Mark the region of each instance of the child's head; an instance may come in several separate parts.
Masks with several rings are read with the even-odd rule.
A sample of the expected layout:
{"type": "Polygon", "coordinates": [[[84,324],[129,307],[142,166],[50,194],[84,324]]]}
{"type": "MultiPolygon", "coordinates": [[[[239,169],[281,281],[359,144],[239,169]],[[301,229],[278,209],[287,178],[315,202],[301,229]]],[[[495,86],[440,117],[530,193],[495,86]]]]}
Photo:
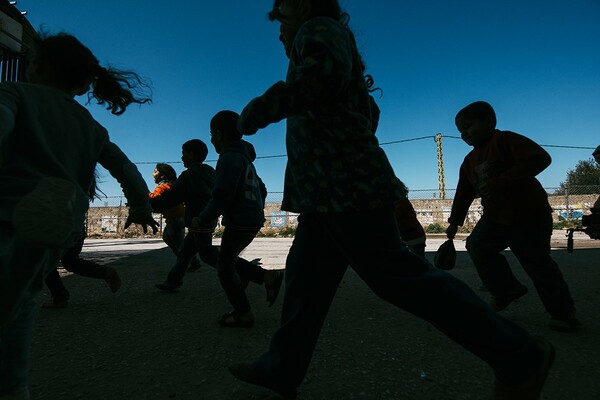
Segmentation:
{"type": "Polygon", "coordinates": [[[495,130],[496,124],[496,116],[493,108],[489,103],[482,101],[478,101],[468,105],[459,111],[455,118],[455,123],[457,128],[461,134],[462,139],[468,144],[474,147],[478,147],[488,141],[491,137],[495,130]]]}
{"type": "Polygon", "coordinates": [[[292,44],[298,30],[303,23],[310,19],[317,17],[327,17],[342,21],[348,16],[340,10],[341,9],[337,0],[275,0],[272,9],[268,14],[268,18],[272,21],[276,20],[281,23],[280,30],[280,39],[284,45],[286,53],[289,56],[292,44]]]}
{"type": "Polygon", "coordinates": [[[107,104],[107,108],[115,115],[121,115],[131,103],[143,104],[152,101],[144,92],[150,88],[133,72],[120,71],[115,69],[102,67],[91,51],[73,36],[65,33],[54,35],[47,35],[41,32],[34,42],[33,50],[27,72],[27,77],[30,82],[52,86],[75,96],[87,93],[92,85],[92,92],[88,94],[97,100],[98,104],[107,104]]]}
{"type": "Polygon", "coordinates": [[[592,155],[597,163],[600,164],[600,146],[598,146],[594,151],[592,154],[592,155]]]}
{"type": "Polygon", "coordinates": [[[156,183],[163,181],[174,182],[177,178],[177,174],[173,167],[168,164],[164,163],[157,163],[153,173],[153,177],[156,183]]]}
{"type": "Polygon", "coordinates": [[[224,146],[232,142],[240,140],[242,138],[242,134],[237,130],[237,123],[239,116],[236,112],[225,110],[217,113],[211,120],[210,124],[211,142],[219,154],[224,146]]]}
{"type": "Polygon", "coordinates": [[[193,139],[186,142],[182,145],[182,159],[183,163],[186,168],[193,164],[200,163],[204,162],[208,154],[208,148],[204,142],[198,139],[193,139]]]}

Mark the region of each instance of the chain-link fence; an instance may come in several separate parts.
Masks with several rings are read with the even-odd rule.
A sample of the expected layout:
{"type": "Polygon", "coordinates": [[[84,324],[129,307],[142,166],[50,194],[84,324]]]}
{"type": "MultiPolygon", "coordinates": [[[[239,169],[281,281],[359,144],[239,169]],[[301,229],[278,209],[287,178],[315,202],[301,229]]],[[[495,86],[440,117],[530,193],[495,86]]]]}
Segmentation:
{"type": "MultiPolygon", "coordinates": [[[[573,186],[563,189],[556,187],[547,189],[549,202],[553,210],[553,220],[559,226],[574,226],[578,225],[583,215],[587,214],[600,194],[600,184],[590,186],[573,186]]],[[[88,236],[103,237],[130,237],[143,235],[141,228],[133,225],[125,232],[124,225],[128,211],[121,197],[118,206],[98,206],[93,203],[87,215],[86,226],[88,236]]],[[[454,190],[447,191],[444,199],[440,199],[436,189],[425,189],[423,190],[411,190],[409,197],[421,223],[429,232],[444,231],[450,214],[454,195],[454,190]]],[[[265,208],[266,222],[261,234],[269,236],[285,236],[292,234],[297,224],[297,214],[280,210],[283,193],[279,192],[273,192],[268,195],[265,208]]],[[[480,202],[477,198],[470,207],[463,229],[467,232],[474,226],[481,216],[483,210],[480,202]]],[[[160,214],[155,214],[155,219],[160,223],[161,232],[164,222],[160,214]]],[[[524,222],[527,218],[527,210],[523,209],[523,216],[524,222]]]]}

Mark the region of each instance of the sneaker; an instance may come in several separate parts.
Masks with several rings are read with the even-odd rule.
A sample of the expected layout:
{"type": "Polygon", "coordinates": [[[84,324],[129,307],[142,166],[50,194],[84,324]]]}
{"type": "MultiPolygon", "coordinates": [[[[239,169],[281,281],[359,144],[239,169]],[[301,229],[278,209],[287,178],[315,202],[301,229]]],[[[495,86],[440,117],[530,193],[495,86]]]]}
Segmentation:
{"type": "Polygon", "coordinates": [[[507,293],[502,297],[492,297],[489,304],[493,310],[497,312],[501,311],[505,309],[514,301],[522,297],[529,292],[528,291],[527,287],[519,283],[516,287],[507,293]]]}
{"type": "Polygon", "coordinates": [[[541,351],[542,357],[538,369],[529,380],[521,384],[516,385],[507,383],[496,377],[492,395],[492,400],[532,400],[539,399],[546,379],[554,361],[555,355],[555,350],[552,344],[544,338],[536,337],[535,339],[541,351]]]}
{"type": "Polygon", "coordinates": [[[17,203],[13,215],[13,224],[17,235],[24,241],[37,248],[46,249],[58,248],[66,242],[74,229],[73,203],[75,194],[75,185],[71,182],[64,179],[50,177],[42,179],[34,190],[26,195],[17,203]]]}
{"type": "Polygon", "coordinates": [[[174,285],[168,282],[162,282],[164,283],[159,283],[155,285],[155,287],[163,291],[173,293],[179,292],[180,290],[181,285],[174,285]]]}
{"type": "Polygon", "coordinates": [[[549,321],[548,325],[550,329],[560,332],[572,332],[577,331],[578,327],[582,325],[580,321],[575,318],[575,312],[570,316],[565,318],[563,317],[552,316],[549,321]]]}
{"type": "Polygon", "coordinates": [[[247,383],[268,388],[285,399],[292,400],[296,398],[297,394],[295,389],[284,389],[270,385],[264,377],[260,375],[254,366],[248,363],[231,364],[228,368],[231,374],[236,378],[247,383]]]}
{"type": "Polygon", "coordinates": [[[106,276],[104,279],[108,285],[112,293],[113,293],[117,292],[120,288],[122,283],[119,275],[115,268],[109,267],[106,270],[106,276]]]}

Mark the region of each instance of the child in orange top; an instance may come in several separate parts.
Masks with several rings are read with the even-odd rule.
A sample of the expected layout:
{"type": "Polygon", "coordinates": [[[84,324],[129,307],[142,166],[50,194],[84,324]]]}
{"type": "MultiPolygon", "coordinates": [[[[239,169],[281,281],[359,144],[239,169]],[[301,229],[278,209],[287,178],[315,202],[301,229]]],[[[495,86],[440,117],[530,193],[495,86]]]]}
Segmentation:
{"type": "MultiPolygon", "coordinates": [[[[185,207],[182,203],[162,212],[165,221],[165,225],[162,236],[163,240],[176,256],[180,253],[185,237],[185,225],[184,221],[185,207]]],[[[155,198],[160,196],[171,189],[177,178],[176,172],[171,165],[164,163],[157,163],[153,173],[153,179],[157,185],[152,193],[149,194],[150,198],[155,198]]],[[[200,266],[200,260],[196,254],[190,262],[190,270],[197,270],[200,266]]]]}

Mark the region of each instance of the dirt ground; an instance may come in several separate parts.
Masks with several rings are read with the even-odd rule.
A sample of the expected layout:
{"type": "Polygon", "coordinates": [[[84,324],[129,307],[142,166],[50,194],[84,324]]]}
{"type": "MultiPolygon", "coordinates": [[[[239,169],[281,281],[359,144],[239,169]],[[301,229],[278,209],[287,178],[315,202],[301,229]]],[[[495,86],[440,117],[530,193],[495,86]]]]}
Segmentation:
{"type": "MultiPolygon", "coordinates": [[[[31,365],[31,399],[92,399],[267,400],[276,398],[268,390],[239,382],[229,375],[226,367],[231,363],[252,360],[266,349],[271,335],[278,325],[281,299],[271,308],[266,307],[263,288],[251,285],[247,291],[257,320],[253,329],[231,329],[219,327],[217,320],[229,307],[213,269],[207,268],[186,276],[182,292],[175,294],[161,293],[153,286],[162,280],[175,257],[165,248],[126,257],[111,263],[123,277],[123,289],[112,295],[102,281],[75,276],[65,276],[65,282],[71,292],[71,301],[67,309],[40,309],[35,323],[31,365]]],[[[481,361],[452,342],[428,324],[376,298],[359,278],[349,269],[339,290],[327,320],[305,382],[299,389],[299,400],[341,399],[384,400],[478,400],[488,398],[492,380],[491,370],[481,361]]],[[[557,358],[541,398],[549,400],[591,400],[600,398],[600,320],[597,313],[600,308],[600,249],[576,249],[572,255],[563,250],[553,252],[573,293],[583,327],[579,332],[570,334],[553,332],[546,327],[548,318],[531,284],[511,254],[507,253],[517,275],[530,288],[530,293],[503,313],[533,334],[546,336],[557,347],[557,358]]],[[[469,284],[485,298],[486,293],[478,291],[479,279],[466,253],[459,251],[457,267],[451,273],[469,284]]],[[[40,304],[49,297],[44,291],[38,298],[40,304]]]]}

